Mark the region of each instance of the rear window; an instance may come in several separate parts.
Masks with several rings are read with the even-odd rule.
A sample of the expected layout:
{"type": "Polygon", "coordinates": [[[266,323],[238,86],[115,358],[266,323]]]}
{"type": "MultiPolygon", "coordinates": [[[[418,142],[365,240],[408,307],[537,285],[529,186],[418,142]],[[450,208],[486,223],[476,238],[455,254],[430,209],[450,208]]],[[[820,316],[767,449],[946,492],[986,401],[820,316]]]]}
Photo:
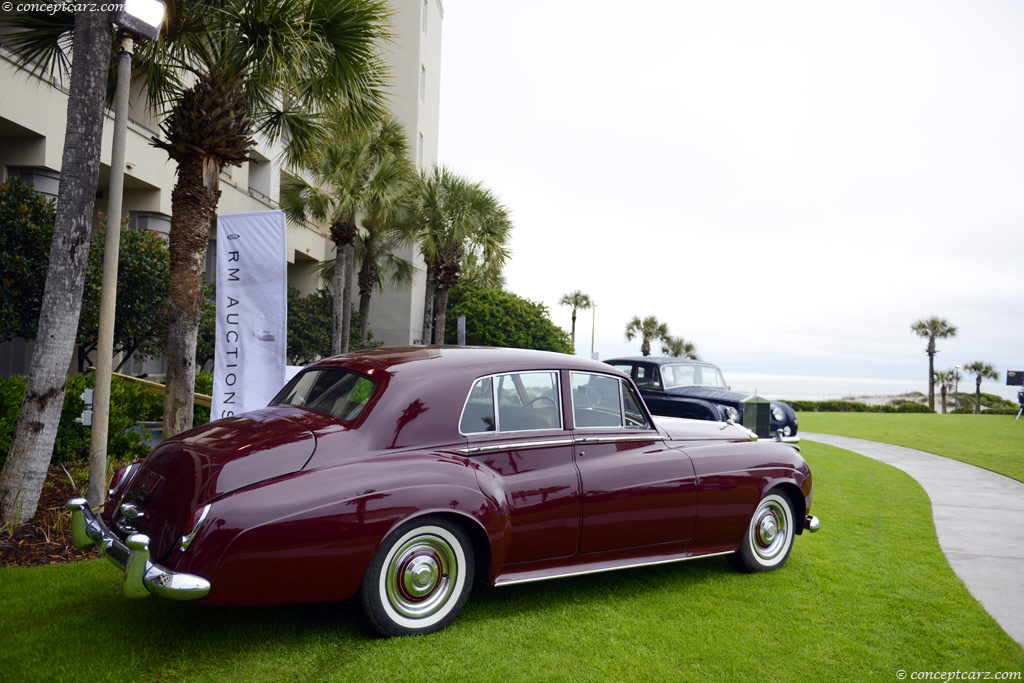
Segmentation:
{"type": "Polygon", "coordinates": [[[336,368],[312,369],[302,373],[276,397],[271,401],[271,405],[291,405],[310,409],[332,415],[346,421],[354,420],[360,414],[372,395],[376,384],[366,377],[346,370],[336,368]]]}

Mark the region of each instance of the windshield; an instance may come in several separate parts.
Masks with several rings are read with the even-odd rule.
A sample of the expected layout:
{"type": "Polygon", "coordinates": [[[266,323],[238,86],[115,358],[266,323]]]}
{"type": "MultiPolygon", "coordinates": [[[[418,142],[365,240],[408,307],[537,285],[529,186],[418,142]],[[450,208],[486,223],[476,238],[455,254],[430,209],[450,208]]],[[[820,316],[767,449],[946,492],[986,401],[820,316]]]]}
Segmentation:
{"type": "Polygon", "coordinates": [[[301,374],[272,401],[270,405],[291,405],[307,408],[332,415],[346,421],[354,420],[361,412],[371,396],[375,386],[374,382],[364,376],[345,370],[334,368],[309,370],[301,374]]]}
{"type": "Polygon", "coordinates": [[[660,370],[663,384],[665,389],[669,389],[677,387],[693,386],[710,387],[724,389],[728,388],[718,368],[713,366],[705,365],[675,364],[661,366],[660,370]]]}

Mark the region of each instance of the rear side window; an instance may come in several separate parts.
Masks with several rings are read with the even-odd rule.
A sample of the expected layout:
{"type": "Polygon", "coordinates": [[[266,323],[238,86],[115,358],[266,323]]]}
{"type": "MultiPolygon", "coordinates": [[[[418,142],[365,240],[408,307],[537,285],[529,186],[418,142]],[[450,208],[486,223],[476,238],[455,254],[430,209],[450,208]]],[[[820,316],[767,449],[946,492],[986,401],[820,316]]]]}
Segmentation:
{"type": "Polygon", "coordinates": [[[362,411],[372,395],[376,384],[362,375],[338,368],[310,369],[300,374],[294,382],[288,386],[271,401],[271,405],[291,405],[310,409],[332,415],[346,421],[354,420],[362,411]]]}
{"type": "Polygon", "coordinates": [[[553,429],[562,429],[558,373],[551,371],[535,372],[509,373],[480,379],[475,382],[465,405],[460,422],[460,432],[467,434],[497,431],[508,432],[553,429]]]}

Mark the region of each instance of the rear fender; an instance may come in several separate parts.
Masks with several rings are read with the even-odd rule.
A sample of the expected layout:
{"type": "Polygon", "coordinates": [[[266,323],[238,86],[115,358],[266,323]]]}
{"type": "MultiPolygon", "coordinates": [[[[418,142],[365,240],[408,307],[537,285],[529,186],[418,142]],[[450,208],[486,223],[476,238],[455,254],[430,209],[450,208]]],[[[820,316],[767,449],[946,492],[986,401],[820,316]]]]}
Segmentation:
{"type": "Polygon", "coordinates": [[[177,569],[208,578],[213,586],[205,602],[220,604],[275,604],[342,599],[355,593],[376,550],[391,531],[412,518],[433,513],[454,514],[486,530],[500,516],[477,486],[473,464],[461,457],[441,453],[389,455],[291,475],[236,492],[214,502],[205,522],[186,552],[176,549],[172,557],[177,569]]]}

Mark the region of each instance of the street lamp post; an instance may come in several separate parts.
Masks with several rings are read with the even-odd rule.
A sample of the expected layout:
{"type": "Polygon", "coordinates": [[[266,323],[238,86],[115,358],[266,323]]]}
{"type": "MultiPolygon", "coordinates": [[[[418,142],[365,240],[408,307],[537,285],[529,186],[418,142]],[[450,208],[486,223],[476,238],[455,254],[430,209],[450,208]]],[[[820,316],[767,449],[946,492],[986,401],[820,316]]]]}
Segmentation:
{"type": "Polygon", "coordinates": [[[592,306],[592,330],[591,353],[591,358],[594,359],[594,347],[595,339],[594,341],[596,326],[596,311],[597,305],[595,302],[592,306]]]}
{"type": "Polygon", "coordinates": [[[160,0],[127,0],[120,11],[112,14],[112,20],[119,29],[121,44],[118,60],[110,170],[108,207],[103,264],[94,392],[94,411],[90,445],[90,460],[87,496],[90,505],[95,506],[103,502],[106,484],[106,466],[113,351],[113,339],[124,175],[128,101],[131,77],[131,62],[134,38],[154,40],[158,38],[166,7],[160,0]]]}

